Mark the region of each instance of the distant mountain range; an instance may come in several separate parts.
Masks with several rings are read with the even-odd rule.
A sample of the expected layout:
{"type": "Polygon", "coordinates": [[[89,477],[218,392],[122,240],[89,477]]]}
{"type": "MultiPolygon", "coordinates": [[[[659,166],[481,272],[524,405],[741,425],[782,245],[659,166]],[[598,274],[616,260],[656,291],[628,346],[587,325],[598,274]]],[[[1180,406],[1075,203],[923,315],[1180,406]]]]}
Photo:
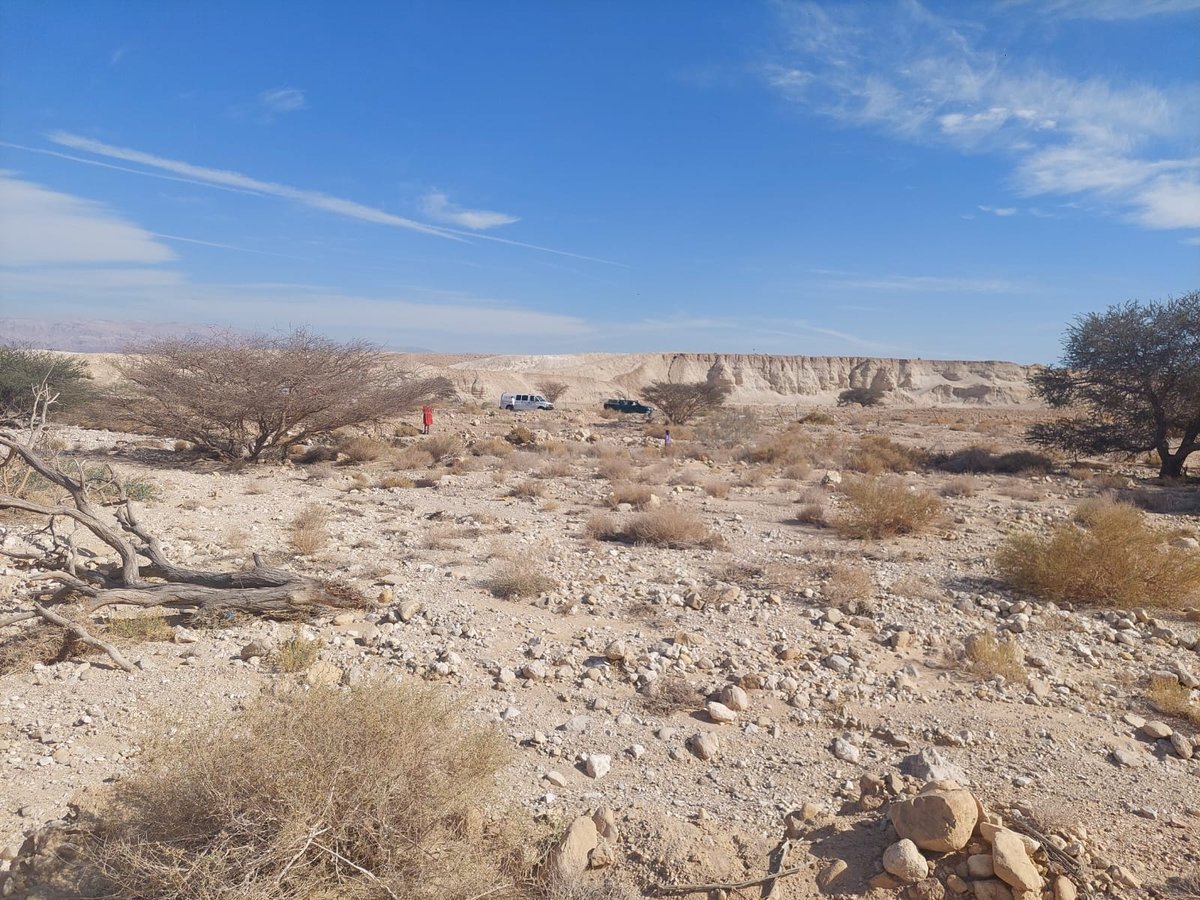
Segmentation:
{"type": "MultiPolygon", "coordinates": [[[[14,343],[42,349],[83,353],[102,353],[121,352],[131,344],[149,338],[167,337],[207,331],[209,326],[186,323],[100,320],[62,320],[56,321],[21,318],[0,318],[0,343],[14,343]]],[[[387,347],[393,351],[420,353],[429,352],[423,347],[387,347]]]]}

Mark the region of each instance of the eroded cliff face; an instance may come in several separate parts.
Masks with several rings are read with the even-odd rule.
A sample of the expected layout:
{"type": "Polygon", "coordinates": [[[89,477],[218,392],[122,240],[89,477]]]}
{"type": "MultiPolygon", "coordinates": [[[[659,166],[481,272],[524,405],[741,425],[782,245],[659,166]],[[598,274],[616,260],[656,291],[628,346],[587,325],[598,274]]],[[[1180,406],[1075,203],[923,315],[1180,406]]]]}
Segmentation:
{"type": "Polygon", "coordinates": [[[853,387],[874,387],[889,393],[889,402],[919,405],[1013,405],[1033,402],[1027,376],[1036,368],[1000,361],[961,361],[851,357],[816,357],[737,354],[660,353],[656,354],[588,354],[549,356],[499,356],[474,358],[435,368],[450,378],[462,395],[490,401],[504,391],[536,391],[539,380],[559,380],[570,387],[563,400],[569,403],[591,402],[611,396],[637,396],[643,386],[655,381],[682,382],[719,379],[733,384],[732,403],[771,404],[832,402],[840,391],[853,387]]]}

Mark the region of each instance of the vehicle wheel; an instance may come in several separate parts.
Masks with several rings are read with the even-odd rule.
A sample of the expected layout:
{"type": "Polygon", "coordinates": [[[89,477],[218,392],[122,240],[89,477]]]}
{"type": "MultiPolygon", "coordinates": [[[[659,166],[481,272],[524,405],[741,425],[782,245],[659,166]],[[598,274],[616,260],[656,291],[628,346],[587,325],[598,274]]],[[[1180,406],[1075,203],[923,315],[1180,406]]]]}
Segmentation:
{"type": "Polygon", "coordinates": [[[510,404],[505,407],[506,410],[511,411],[515,411],[515,409],[514,405],[510,404]]]}

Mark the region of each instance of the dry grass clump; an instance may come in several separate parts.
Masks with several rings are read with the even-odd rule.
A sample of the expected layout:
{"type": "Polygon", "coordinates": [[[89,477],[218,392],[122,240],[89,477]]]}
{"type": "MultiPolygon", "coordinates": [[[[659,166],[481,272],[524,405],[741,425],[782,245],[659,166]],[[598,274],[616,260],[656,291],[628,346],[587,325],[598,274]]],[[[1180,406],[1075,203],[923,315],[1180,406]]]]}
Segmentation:
{"type": "Polygon", "coordinates": [[[271,662],[272,668],[278,672],[292,674],[307,671],[316,661],[323,644],[322,640],[315,638],[309,639],[296,632],[292,637],[280,644],[278,648],[272,653],[271,662]]]}
{"type": "Polygon", "coordinates": [[[1144,606],[1181,606],[1200,595],[1200,555],[1181,549],[1164,546],[1164,536],[1146,523],[1144,514],[1129,504],[1105,498],[1086,501],[1077,508],[1074,522],[1059,524],[1046,536],[1024,533],[1011,536],[996,556],[996,567],[1003,578],[1016,589],[1049,600],[1112,605],[1117,607],[1144,606]]]}
{"type": "Polygon", "coordinates": [[[837,424],[836,419],[830,414],[821,410],[817,410],[806,414],[798,420],[802,424],[821,426],[832,426],[837,424]]]}
{"type": "Polygon", "coordinates": [[[134,643],[171,641],[176,633],[161,614],[140,614],[129,617],[111,617],[105,624],[105,633],[110,636],[134,643]]]}
{"type": "Polygon", "coordinates": [[[744,452],[743,457],[747,462],[783,466],[812,463],[812,442],[799,427],[793,427],[757,443],[744,452]]]}
{"type": "Polygon", "coordinates": [[[865,611],[871,604],[871,600],[875,590],[875,584],[869,573],[860,568],[843,564],[838,564],[831,567],[829,576],[822,590],[822,597],[827,603],[840,609],[855,612],[865,611]]]}
{"type": "Polygon", "coordinates": [[[538,571],[535,562],[526,559],[509,561],[500,568],[487,582],[487,588],[495,596],[502,599],[518,599],[540,595],[555,589],[558,585],[555,579],[538,571]]]}
{"type": "Polygon", "coordinates": [[[623,540],[632,543],[677,549],[693,547],[717,547],[723,543],[719,535],[712,533],[698,516],[691,511],[675,507],[664,506],[635,516],[627,522],[615,539],[623,540]]]}
{"type": "Polygon", "coordinates": [[[540,498],[544,496],[546,492],[546,487],[544,483],[538,481],[528,480],[517,482],[508,492],[509,496],[518,498],[531,499],[540,498]]]}
{"type": "Polygon", "coordinates": [[[723,499],[729,496],[731,490],[731,486],[726,480],[715,478],[711,478],[703,481],[701,486],[707,496],[719,499],[723,499]]]}
{"type": "Polygon", "coordinates": [[[562,479],[570,476],[575,472],[569,459],[563,458],[559,458],[550,460],[538,470],[536,474],[539,478],[556,479],[562,479]]]}
{"type": "Polygon", "coordinates": [[[524,426],[516,425],[509,432],[504,439],[513,446],[531,447],[537,444],[536,436],[530,429],[524,426]]]}
{"type": "Polygon", "coordinates": [[[968,671],[982,678],[991,679],[998,675],[1003,676],[1006,682],[1024,682],[1028,676],[1024,663],[1024,654],[1017,640],[1011,637],[1001,640],[991,633],[981,632],[968,636],[964,644],[963,660],[968,671]]]}
{"type": "Polygon", "coordinates": [[[698,689],[681,676],[663,676],[649,683],[640,694],[640,701],[645,710],[654,716],[665,716],[678,712],[695,709],[700,699],[700,694],[698,689]]]}
{"type": "Polygon", "coordinates": [[[943,497],[956,497],[961,498],[974,496],[977,490],[977,484],[971,476],[961,475],[949,479],[941,485],[939,491],[943,497]]]}
{"type": "Polygon", "coordinates": [[[479,821],[479,810],[494,794],[496,773],[506,761],[503,743],[494,732],[468,726],[448,699],[432,690],[372,682],[349,691],[322,689],[263,699],[225,721],[203,723],[151,748],[134,774],[122,779],[80,852],[95,894],[159,900],[386,898],[421,900],[483,896],[513,900],[524,893],[512,885],[526,874],[528,859],[514,828],[479,821]]]}
{"type": "Polygon", "coordinates": [[[900,444],[883,435],[867,435],[859,438],[856,446],[849,452],[845,468],[869,475],[878,475],[886,472],[899,473],[911,471],[919,468],[925,464],[926,457],[923,451],[900,444]]]}
{"type": "Polygon", "coordinates": [[[300,511],[292,522],[289,540],[291,547],[298,555],[311,556],[322,550],[331,538],[328,530],[329,514],[325,508],[315,504],[308,504],[300,511]]]}
{"type": "Polygon", "coordinates": [[[934,524],[940,516],[942,507],[938,498],[926,492],[912,490],[899,478],[862,477],[847,481],[842,488],[845,503],[832,525],[845,537],[871,539],[919,533],[934,524]]]}
{"type": "Polygon", "coordinates": [[[407,489],[415,486],[415,482],[407,476],[402,474],[390,474],[380,477],[377,483],[377,487],[384,489],[407,489]]]}
{"type": "Polygon", "coordinates": [[[615,508],[621,504],[626,503],[638,509],[643,508],[651,502],[653,491],[650,486],[631,482],[618,482],[613,484],[606,501],[610,507],[615,508]]]}
{"type": "Polygon", "coordinates": [[[384,442],[365,436],[355,436],[340,443],[337,450],[346,455],[351,462],[360,463],[375,461],[384,457],[392,452],[392,448],[384,442]]]}
{"type": "Polygon", "coordinates": [[[396,450],[392,457],[392,463],[399,469],[417,469],[429,467],[434,464],[435,460],[431,453],[421,444],[413,444],[396,450]]]}
{"type": "Polygon", "coordinates": [[[1200,702],[1192,702],[1190,689],[1181,683],[1173,675],[1161,674],[1152,674],[1147,696],[1156,710],[1165,715],[1185,720],[1195,727],[1200,728],[1200,702]]]}
{"type": "Polygon", "coordinates": [[[599,458],[597,469],[597,474],[613,483],[631,481],[634,475],[634,468],[631,461],[627,455],[606,453],[599,458]]]}
{"type": "MultiPolygon", "coordinates": [[[[46,664],[74,656],[89,648],[76,641],[63,629],[34,627],[24,629],[0,640],[0,676],[18,672],[27,672],[36,663],[46,664]]],[[[64,615],[69,614],[60,609],[64,615]]]]}

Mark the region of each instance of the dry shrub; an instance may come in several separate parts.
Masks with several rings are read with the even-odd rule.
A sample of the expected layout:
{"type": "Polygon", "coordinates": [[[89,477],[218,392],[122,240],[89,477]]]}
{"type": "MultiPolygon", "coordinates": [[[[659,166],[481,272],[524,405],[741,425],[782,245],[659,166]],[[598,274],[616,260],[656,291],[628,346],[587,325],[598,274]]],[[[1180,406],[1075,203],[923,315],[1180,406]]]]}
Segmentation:
{"type": "Polygon", "coordinates": [[[530,429],[521,425],[515,425],[509,432],[504,439],[513,446],[530,447],[536,445],[536,437],[530,429]]]}
{"type": "Polygon", "coordinates": [[[1015,500],[1033,503],[1043,501],[1046,496],[1044,489],[1034,485],[1014,480],[1001,484],[997,489],[997,493],[1015,500]]]}
{"type": "Polygon", "coordinates": [[[436,470],[427,473],[427,474],[415,480],[415,486],[425,488],[432,487],[440,482],[447,472],[444,470],[436,470]]]}
{"type": "Polygon", "coordinates": [[[452,526],[435,526],[427,530],[421,542],[423,548],[431,550],[452,550],[461,548],[461,538],[465,536],[460,530],[452,526]]]}
{"type": "Polygon", "coordinates": [[[681,676],[664,676],[650,682],[640,694],[641,704],[646,711],[655,716],[665,716],[678,712],[695,709],[700,699],[699,690],[681,676]]]}
{"type": "Polygon", "coordinates": [[[470,446],[470,452],[476,456],[483,456],[504,457],[513,452],[513,445],[504,439],[495,436],[480,439],[470,446]]]}
{"type": "Polygon", "coordinates": [[[425,468],[432,465],[435,461],[431,453],[422,444],[413,444],[395,451],[392,458],[392,463],[399,469],[414,469],[425,468]]]}
{"type": "Polygon", "coordinates": [[[264,479],[257,479],[246,484],[243,491],[247,495],[260,495],[266,493],[268,488],[268,482],[264,479]]]}
{"type": "Polygon", "coordinates": [[[617,540],[620,533],[620,525],[616,518],[608,513],[600,512],[594,512],[587,519],[584,526],[584,532],[587,537],[596,540],[617,540]]]}
{"type": "Polygon", "coordinates": [[[889,591],[898,596],[913,599],[922,599],[932,601],[942,599],[943,595],[939,587],[924,576],[913,574],[907,574],[891,583],[889,591]]]}
{"type": "Polygon", "coordinates": [[[399,438],[405,438],[414,437],[422,434],[422,430],[410,423],[400,423],[395,426],[393,430],[394,437],[399,438]]]}
{"type": "Polygon", "coordinates": [[[329,513],[325,508],[316,504],[308,504],[299,512],[291,524],[290,544],[294,551],[300,555],[311,556],[323,549],[328,543],[330,536],[328,529],[329,513]]]}
{"type": "Polygon", "coordinates": [[[339,453],[336,447],[321,445],[314,445],[304,449],[296,458],[296,461],[301,464],[308,465],[319,463],[333,462],[337,460],[339,453]]]}
{"type": "Polygon", "coordinates": [[[886,472],[899,473],[911,471],[921,467],[927,461],[923,451],[900,444],[883,435],[868,435],[860,438],[848,456],[845,468],[869,475],[878,475],[886,472]]]}
{"type": "Polygon", "coordinates": [[[960,476],[952,477],[942,484],[940,491],[941,495],[945,497],[972,497],[976,492],[977,486],[975,480],[969,476],[962,475],[960,476]]]}
{"type": "Polygon", "coordinates": [[[634,543],[677,549],[692,547],[717,547],[723,543],[719,536],[711,532],[700,518],[691,511],[675,507],[665,506],[640,514],[631,519],[620,532],[619,539],[634,543]]]}
{"type": "Polygon", "coordinates": [[[752,463],[763,463],[781,466],[787,466],[801,464],[811,464],[811,456],[812,448],[811,441],[800,427],[792,427],[755,444],[742,455],[745,460],[752,463]]]}
{"type": "Polygon", "coordinates": [[[810,477],[812,473],[812,466],[806,462],[800,462],[787,465],[780,470],[780,476],[787,479],[795,481],[804,481],[810,477]]]}
{"type": "Polygon", "coordinates": [[[614,483],[606,501],[609,506],[615,508],[621,504],[629,504],[635,508],[641,509],[650,503],[654,492],[648,485],[629,482],[614,483]]]}
{"type": "Polygon", "coordinates": [[[535,896],[537,900],[635,900],[642,896],[640,892],[619,882],[614,876],[606,875],[597,880],[591,873],[575,875],[564,875],[560,873],[551,876],[539,885],[535,896]]]}
{"type": "Polygon", "coordinates": [[[1195,727],[1200,728],[1200,702],[1192,702],[1190,689],[1181,683],[1174,675],[1162,674],[1152,674],[1150,682],[1148,698],[1156,710],[1165,715],[1185,720],[1195,727]]]}
{"type": "Polygon", "coordinates": [[[829,576],[822,590],[822,596],[825,602],[840,609],[855,612],[862,612],[870,607],[875,588],[875,584],[869,573],[860,568],[841,564],[831,567],[829,576]]]}
{"type": "Polygon", "coordinates": [[[832,426],[837,424],[836,419],[828,413],[823,411],[818,410],[808,413],[798,420],[802,424],[821,426],[832,426]]]}
{"type": "Polygon", "coordinates": [[[1024,682],[1028,676],[1024,663],[1024,653],[1015,638],[1009,637],[1003,640],[990,633],[981,632],[970,635],[965,639],[963,660],[968,671],[975,675],[988,679],[1000,675],[1008,682],[1024,682]]]}
{"type": "Polygon", "coordinates": [[[1044,599],[1082,603],[1101,603],[1119,607],[1142,606],[1182,606],[1200,595],[1200,554],[1164,545],[1164,535],[1149,526],[1141,512],[1131,505],[1105,498],[1087,501],[1077,508],[1074,522],[1058,524],[1045,537],[1027,533],[1012,535],[997,554],[996,569],[1014,588],[1044,599]]]}
{"type": "Polygon", "coordinates": [[[440,433],[427,436],[416,445],[428,452],[435,462],[459,452],[462,447],[462,441],[457,435],[449,433],[440,433]]]}
{"type": "Polygon", "coordinates": [[[843,484],[844,504],[833,525],[841,534],[848,537],[866,539],[919,533],[937,521],[941,512],[941,502],[931,494],[910,489],[901,479],[893,477],[883,478],[864,477],[850,480],[843,484]]]}
{"type": "Polygon", "coordinates": [[[129,617],[110,618],[105,624],[105,634],[133,643],[171,641],[176,633],[161,614],[141,614],[129,617]]]}
{"type": "Polygon", "coordinates": [[[628,481],[633,478],[634,468],[627,455],[605,454],[599,460],[597,469],[598,475],[614,483],[628,481]]]}
{"type": "Polygon", "coordinates": [[[567,459],[554,459],[540,468],[537,473],[538,477],[559,479],[568,477],[573,474],[573,468],[571,462],[567,459]]]}
{"type": "Polygon", "coordinates": [[[65,631],[57,628],[32,627],[24,629],[0,640],[0,676],[18,672],[28,672],[35,663],[47,664],[77,655],[78,646],[65,631]]]}
{"type": "Polygon", "coordinates": [[[643,469],[638,475],[638,479],[645,484],[657,485],[661,486],[667,484],[671,478],[674,470],[673,466],[669,463],[664,462],[660,462],[643,469]]]}
{"type": "Polygon", "coordinates": [[[275,671],[289,674],[307,671],[316,661],[323,644],[322,640],[315,638],[306,638],[299,632],[283,642],[272,654],[271,659],[272,666],[275,671]]]}
{"type": "Polygon", "coordinates": [[[495,596],[502,599],[517,599],[541,595],[557,588],[557,583],[555,579],[538,571],[536,563],[526,559],[510,561],[501,567],[487,582],[487,588],[495,596]]]}
{"type": "Polygon", "coordinates": [[[705,480],[702,484],[702,488],[707,495],[714,498],[723,499],[730,495],[731,487],[729,483],[721,479],[712,478],[705,480]]]}
{"type": "Polygon", "coordinates": [[[151,748],[135,772],[120,781],[81,852],[97,894],[157,900],[208,900],[246,898],[281,900],[396,898],[427,900],[481,896],[515,900],[522,892],[503,889],[526,875],[528,859],[513,828],[480,821],[479,810],[495,793],[495,778],[507,755],[496,733],[465,725],[459,711],[441,693],[388,683],[370,683],[348,691],[321,689],[262,699],[226,721],[205,722],[151,748]]]}
{"type": "Polygon", "coordinates": [[[384,442],[365,436],[355,436],[339,443],[338,450],[353,462],[358,463],[371,462],[382,458],[391,453],[392,448],[384,442]]]}
{"type": "Polygon", "coordinates": [[[984,473],[1001,474],[1017,474],[1046,473],[1052,470],[1056,464],[1052,458],[1042,453],[1025,450],[1013,451],[1001,454],[987,446],[972,446],[946,454],[937,454],[929,460],[931,466],[948,472],[978,474],[984,473]]]}
{"type": "Polygon", "coordinates": [[[820,526],[824,526],[828,523],[826,510],[824,504],[820,502],[802,502],[797,508],[794,520],[797,524],[820,526]]]}
{"type": "Polygon", "coordinates": [[[540,498],[544,496],[546,492],[546,488],[544,484],[538,481],[527,480],[519,482],[510,489],[509,496],[528,499],[540,498]]]}
{"type": "Polygon", "coordinates": [[[415,486],[415,482],[406,475],[398,474],[383,475],[378,481],[377,486],[382,489],[411,488],[415,486]]]}

